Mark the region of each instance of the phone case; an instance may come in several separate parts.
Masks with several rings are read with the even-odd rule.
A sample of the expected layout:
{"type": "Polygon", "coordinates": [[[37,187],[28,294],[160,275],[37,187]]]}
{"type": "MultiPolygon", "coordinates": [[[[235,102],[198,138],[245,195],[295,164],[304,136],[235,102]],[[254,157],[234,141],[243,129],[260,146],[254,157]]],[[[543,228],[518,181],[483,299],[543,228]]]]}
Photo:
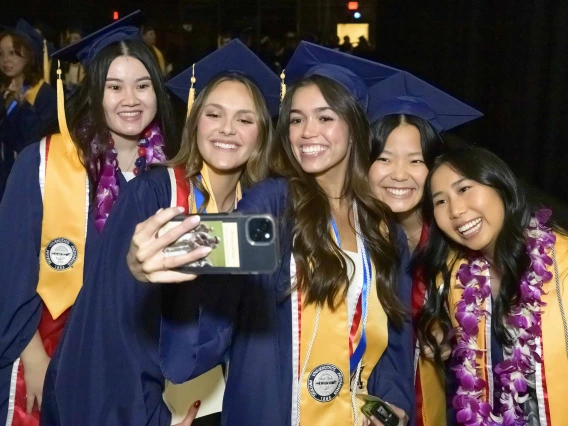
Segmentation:
{"type": "Polygon", "coordinates": [[[388,404],[383,401],[379,398],[374,396],[363,394],[357,394],[357,397],[365,402],[361,409],[364,414],[369,417],[373,416],[380,421],[386,426],[397,426],[402,423],[400,419],[388,404]]]}
{"type": "MultiPolygon", "coordinates": [[[[202,274],[256,274],[273,272],[279,264],[279,249],[277,224],[273,216],[268,214],[251,214],[231,213],[229,214],[200,214],[201,220],[200,224],[197,228],[183,236],[164,250],[165,256],[173,256],[186,253],[200,246],[209,246],[214,249],[206,258],[177,269],[181,272],[202,274]]],[[[176,226],[188,216],[182,215],[176,217],[161,229],[159,236],[176,226]]]]}

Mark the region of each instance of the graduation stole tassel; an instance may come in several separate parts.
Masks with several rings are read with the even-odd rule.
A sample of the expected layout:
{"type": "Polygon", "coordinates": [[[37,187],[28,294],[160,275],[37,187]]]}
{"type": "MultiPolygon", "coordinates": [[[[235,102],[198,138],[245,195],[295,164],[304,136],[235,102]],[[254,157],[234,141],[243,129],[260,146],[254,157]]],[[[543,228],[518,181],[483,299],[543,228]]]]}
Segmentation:
{"type": "Polygon", "coordinates": [[[48,53],[47,42],[45,38],[43,40],[43,78],[46,83],[50,84],[50,63],[48,53]]]}
{"type": "Polygon", "coordinates": [[[283,98],[284,98],[286,93],[285,75],[285,71],[284,69],[280,75],[281,82],[280,87],[281,87],[280,94],[280,100],[282,104],[283,98]]]}
{"type": "Polygon", "coordinates": [[[73,142],[66,122],[65,105],[65,99],[62,76],[62,71],[60,66],[60,62],[58,60],[57,79],[57,107],[58,121],[61,135],[62,135],[68,146],[68,151],[74,152],[76,151],[73,142]]]}
{"type": "Polygon", "coordinates": [[[191,111],[192,106],[195,100],[195,90],[194,86],[196,81],[195,76],[195,64],[193,64],[192,69],[191,86],[189,92],[188,99],[187,116],[188,118],[191,111]]]}

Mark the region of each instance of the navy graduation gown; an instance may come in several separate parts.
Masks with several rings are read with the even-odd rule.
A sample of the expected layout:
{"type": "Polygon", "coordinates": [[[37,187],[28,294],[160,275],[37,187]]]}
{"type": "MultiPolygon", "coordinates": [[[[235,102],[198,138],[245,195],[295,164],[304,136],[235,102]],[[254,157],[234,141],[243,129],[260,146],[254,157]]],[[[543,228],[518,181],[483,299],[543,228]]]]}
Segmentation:
{"type": "MultiPolygon", "coordinates": [[[[164,376],[176,382],[182,382],[199,375],[230,358],[229,374],[223,409],[223,425],[290,425],[292,364],[289,280],[290,229],[285,222],[281,224],[283,259],[281,267],[272,275],[239,277],[235,276],[202,277],[190,283],[163,286],[137,282],[127,269],[126,257],[135,226],[154,214],[158,209],[169,207],[171,198],[169,174],[161,167],[135,179],[117,202],[103,232],[103,238],[74,309],[58,354],[52,362],[55,399],[55,403],[41,414],[44,425],[150,425],[170,426],[170,415],[162,399],[164,376]]],[[[371,377],[369,390],[411,413],[413,393],[412,335],[409,322],[401,330],[389,327],[389,346],[371,377]]],[[[270,212],[279,217],[285,208],[287,188],[285,180],[266,180],[246,194],[238,207],[244,211],[270,212]]],[[[405,290],[405,301],[410,307],[410,279],[401,268],[401,288],[405,290]]],[[[405,253],[403,265],[409,261],[405,253]]]]}
{"type": "Polygon", "coordinates": [[[166,169],[160,168],[137,177],[123,188],[102,233],[98,249],[85,275],[84,284],[71,313],[63,339],[50,365],[44,389],[44,403],[41,419],[41,425],[90,426],[121,426],[170,425],[171,416],[162,399],[164,383],[158,360],[158,339],[161,303],[161,286],[137,282],[127,268],[126,257],[135,226],[152,215],[159,209],[170,205],[169,180],[166,169]],[[156,174],[168,181],[168,186],[158,183],[151,177],[156,174]]]}
{"type": "MultiPolygon", "coordinates": [[[[239,211],[249,213],[270,213],[279,218],[282,253],[282,265],[271,275],[208,277],[199,283],[166,288],[171,295],[165,299],[161,332],[160,359],[165,377],[174,382],[182,382],[200,375],[219,363],[227,353],[230,361],[228,378],[223,405],[222,424],[231,426],[264,424],[287,426],[291,425],[292,353],[292,332],[290,286],[291,225],[285,222],[284,213],[287,206],[287,184],[284,179],[268,179],[245,193],[238,207],[239,211]]],[[[401,329],[389,324],[389,345],[369,378],[368,392],[401,408],[412,417],[414,410],[412,327],[409,319],[401,329]]],[[[411,282],[407,272],[409,254],[404,240],[399,243],[403,249],[399,280],[399,295],[409,310],[411,282]]]]}
{"type": "MultiPolygon", "coordinates": [[[[17,159],[7,185],[3,200],[0,204],[0,386],[0,423],[4,422],[7,415],[13,365],[28,344],[38,328],[42,312],[42,302],[37,292],[39,272],[39,258],[43,208],[43,204],[39,185],[39,167],[40,161],[39,142],[24,149],[17,159]]],[[[91,215],[88,222],[85,262],[86,269],[94,252],[99,236],[91,215]]],[[[61,212],[64,221],[66,212],[61,212]]]]}
{"type": "Polygon", "coordinates": [[[57,101],[55,89],[46,83],[42,83],[32,104],[26,101],[16,107],[7,115],[3,112],[0,122],[0,148],[4,154],[0,159],[0,201],[4,191],[7,179],[15,159],[15,153],[20,153],[24,148],[51,133],[56,133],[57,127],[57,101]]]}

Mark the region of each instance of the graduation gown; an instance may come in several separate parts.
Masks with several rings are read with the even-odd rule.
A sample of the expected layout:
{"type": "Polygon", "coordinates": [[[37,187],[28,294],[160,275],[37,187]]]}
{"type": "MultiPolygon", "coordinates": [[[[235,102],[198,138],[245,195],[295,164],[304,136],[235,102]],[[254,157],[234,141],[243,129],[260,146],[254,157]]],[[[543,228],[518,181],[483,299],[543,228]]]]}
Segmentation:
{"type": "Polygon", "coordinates": [[[41,80],[26,92],[25,99],[21,104],[16,106],[9,114],[5,110],[0,115],[0,157],[0,201],[4,190],[8,176],[15,160],[16,155],[29,145],[40,140],[44,136],[57,130],[57,102],[55,89],[41,80]]]}
{"type": "MultiPolygon", "coordinates": [[[[199,376],[229,358],[230,364],[223,409],[223,425],[289,425],[291,413],[292,363],[292,334],[289,267],[291,235],[289,226],[281,223],[282,265],[274,274],[242,277],[230,276],[208,276],[180,285],[158,285],[136,282],[127,268],[126,257],[135,226],[171,203],[171,187],[167,169],[158,168],[132,181],[115,206],[104,230],[102,240],[68,324],[65,337],[50,367],[58,366],[53,378],[56,404],[42,413],[44,425],[151,425],[170,426],[170,415],[162,399],[164,376],[177,383],[199,376]]],[[[400,330],[389,326],[389,345],[369,381],[369,392],[377,395],[411,413],[413,409],[411,324],[407,322],[400,330]]],[[[268,212],[280,217],[286,205],[287,185],[283,179],[271,179],[257,185],[243,196],[238,209],[247,212],[268,212]]],[[[410,279],[402,266],[399,287],[406,303],[410,306],[410,279]]],[[[403,259],[403,265],[408,263],[407,251],[403,259]]]]}
{"type": "MultiPolygon", "coordinates": [[[[13,417],[16,426],[18,417],[26,417],[14,405],[25,408],[25,385],[23,389],[23,373],[19,358],[38,328],[48,355],[52,356],[65,323],[67,312],[54,321],[37,293],[40,245],[43,211],[43,204],[39,182],[40,151],[38,142],[24,149],[18,157],[9,179],[4,198],[0,204],[0,300],[0,424],[13,417]],[[11,397],[11,392],[16,392],[16,383],[19,391],[11,397]]],[[[93,215],[89,215],[85,253],[85,268],[92,258],[100,235],[95,228],[93,215]]],[[[61,211],[61,218],[65,221],[65,212],[61,211]]],[[[39,419],[37,411],[34,416],[39,419]]]]}
{"type": "MultiPolygon", "coordinates": [[[[269,179],[258,184],[244,194],[237,210],[247,213],[271,213],[280,221],[281,266],[272,274],[225,277],[210,278],[204,283],[166,288],[170,295],[164,298],[164,308],[161,333],[160,356],[162,370],[167,378],[174,382],[181,382],[201,374],[223,360],[226,353],[230,361],[222,414],[222,425],[269,425],[287,426],[291,425],[292,397],[292,313],[290,293],[290,262],[292,243],[291,224],[285,222],[284,215],[288,202],[288,189],[285,179],[269,179]],[[200,300],[198,309],[188,308],[196,304],[200,300]]],[[[372,372],[367,385],[368,392],[401,408],[412,417],[414,408],[412,327],[408,320],[401,329],[388,324],[388,346],[377,365],[371,366],[372,372]]],[[[406,306],[410,307],[410,278],[407,272],[409,257],[405,242],[399,242],[404,249],[399,277],[399,294],[406,306]]]]}

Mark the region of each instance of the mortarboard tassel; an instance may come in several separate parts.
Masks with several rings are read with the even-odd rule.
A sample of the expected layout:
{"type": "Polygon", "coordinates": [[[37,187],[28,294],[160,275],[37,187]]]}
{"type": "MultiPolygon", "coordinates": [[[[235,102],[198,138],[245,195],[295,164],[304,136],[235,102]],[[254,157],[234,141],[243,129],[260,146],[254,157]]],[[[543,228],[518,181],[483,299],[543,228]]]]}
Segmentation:
{"type": "Polygon", "coordinates": [[[285,75],[285,71],[284,69],[280,75],[281,82],[280,101],[282,102],[283,99],[286,93],[285,75]]]}
{"type": "Polygon", "coordinates": [[[43,40],[43,80],[48,84],[50,84],[50,64],[48,51],[47,42],[45,38],[43,40]]]}
{"type": "Polygon", "coordinates": [[[188,99],[187,116],[188,118],[191,111],[191,109],[195,100],[195,90],[194,85],[196,81],[195,76],[195,64],[193,64],[192,69],[191,85],[190,87],[188,99]]]}
{"type": "Polygon", "coordinates": [[[57,109],[60,132],[67,143],[68,147],[70,153],[76,152],[76,150],[67,125],[65,111],[65,97],[64,93],[62,75],[62,71],[60,66],[60,62],[58,60],[57,79],[57,109]]]}

